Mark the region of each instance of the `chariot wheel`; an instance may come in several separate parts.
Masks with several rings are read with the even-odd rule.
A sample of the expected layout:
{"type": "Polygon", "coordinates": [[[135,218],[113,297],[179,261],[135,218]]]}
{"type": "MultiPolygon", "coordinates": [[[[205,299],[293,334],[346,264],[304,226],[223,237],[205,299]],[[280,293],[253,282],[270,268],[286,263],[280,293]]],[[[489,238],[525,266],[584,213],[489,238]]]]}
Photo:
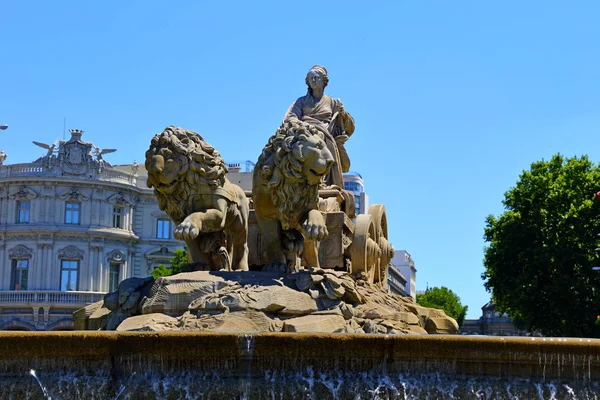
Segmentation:
{"type": "Polygon", "coordinates": [[[373,284],[375,277],[375,271],[379,262],[380,250],[375,239],[377,238],[375,224],[371,215],[367,214],[359,214],[356,219],[354,235],[352,242],[350,254],[351,264],[351,273],[355,274],[361,271],[365,273],[369,282],[373,284]]]}
{"type": "Polygon", "coordinates": [[[389,263],[393,256],[393,249],[388,240],[388,227],[386,210],[384,204],[374,204],[369,207],[368,214],[371,216],[375,226],[375,240],[381,252],[378,260],[378,264],[375,269],[374,274],[374,282],[385,284],[387,280],[389,263]]]}

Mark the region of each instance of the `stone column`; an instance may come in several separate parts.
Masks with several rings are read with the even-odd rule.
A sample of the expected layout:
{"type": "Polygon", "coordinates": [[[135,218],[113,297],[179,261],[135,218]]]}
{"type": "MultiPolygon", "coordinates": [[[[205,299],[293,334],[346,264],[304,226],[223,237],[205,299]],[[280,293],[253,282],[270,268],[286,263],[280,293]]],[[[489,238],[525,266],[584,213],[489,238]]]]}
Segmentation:
{"type": "Polygon", "coordinates": [[[7,199],[7,206],[5,211],[6,217],[5,221],[12,224],[16,222],[16,204],[17,200],[15,199],[9,199],[11,198],[7,199]]]}
{"type": "Polygon", "coordinates": [[[44,259],[42,279],[42,286],[41,286],[43,290],[53,290],[52,273],[53,264],[52,261],[52,253],[53,244],[44,244],[44,259]]]}
{"type": "Polygon", "coordinates": [[[131,231],[130,222],[130,208],[129,206],[125,206],[124,208],[123,206],[123,224],[122,228],[127,230],[131,231]]]}
{"type": "Polygon", "coordinates": [[[90,260],[93,266],[91,270],[94,276],[94,281],[93,291],[99,292],[103,291],[103,286],[105,281],[103,275],[103,263],[102,258],[103,246],[97,245],[92,246],[93,250],[93,256],[90,256],[90,260]]]}
{"type": "Polygon", "coordinates": [[[96,245],[89,245],[89,252],[90,274],[90,291],[97,291],[98,279],[98,274],[96,268],[97,264],[96,263],[97,258],[98,246],[96,245]]]}
{"type": "Polygon", "coordinates": [[[60,213],[60,210],[57,210],[58,205],[55,197],[51,197],[53,198],[49,198],[49,222],[53,224],[57,223],[56,219],[56,215],[60,213]]]}
{"type": "Polygon", "coordinates": [[[4,242],[4,238],[2,238],[2,242],[0,245],[0,290],[9,290],[11,276],[11,272],[12,264],[6,253],[6,245],[4,242]]]}

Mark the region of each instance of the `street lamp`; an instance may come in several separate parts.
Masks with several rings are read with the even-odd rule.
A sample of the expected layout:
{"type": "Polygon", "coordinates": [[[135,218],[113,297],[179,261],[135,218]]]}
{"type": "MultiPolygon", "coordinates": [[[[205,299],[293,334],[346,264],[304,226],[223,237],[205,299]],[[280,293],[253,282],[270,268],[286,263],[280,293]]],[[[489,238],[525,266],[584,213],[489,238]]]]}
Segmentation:
{"type": "Polygon", "coordinates": [[[6,130],[8,127],[8,125],[4,124],[0,124],[0,130],[6,130]]]}

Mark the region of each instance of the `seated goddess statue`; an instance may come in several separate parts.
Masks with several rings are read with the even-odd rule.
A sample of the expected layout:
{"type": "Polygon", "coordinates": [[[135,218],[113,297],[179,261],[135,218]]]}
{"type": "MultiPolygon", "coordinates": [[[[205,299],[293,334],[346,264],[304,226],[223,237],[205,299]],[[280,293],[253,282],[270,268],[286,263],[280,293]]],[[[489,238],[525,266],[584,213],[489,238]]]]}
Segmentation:
{"type": "Polygon", "coordinates": [[[324,94],[324,90],[328,83],[327,69],[321,65],[316,65],[311,68],[306,77],[305,81],[308,87],[307,94],[299,98],[290,106],[284,118],[284,122],[300,120],[316,127],[323,133],[328,148],[334,157],[335,162],[326,178],[325,185],[330,186],[336,185],[343,189],[343,181],[342,172],[349,172],[350,162],[344,144],[355,129],[354,121],[352,117],[344,108],[340,99],[336,100],[324,94]]]}

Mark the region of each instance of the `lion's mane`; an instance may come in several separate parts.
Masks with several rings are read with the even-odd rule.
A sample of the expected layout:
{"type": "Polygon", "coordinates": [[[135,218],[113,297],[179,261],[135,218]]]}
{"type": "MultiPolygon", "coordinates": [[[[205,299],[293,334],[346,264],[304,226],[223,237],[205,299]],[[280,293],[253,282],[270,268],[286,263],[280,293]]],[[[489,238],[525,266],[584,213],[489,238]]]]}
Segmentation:
{"type": "MultiPolygon", "coordinates": [[[[224,185],[227,168],[218,151],[208,143],[196,132],[173,126],[169,126],[162,132],[155,135],[151,141],[150,146],[145,155],[147,160],[156,155],[162,155],[166,160],[173,159],[180,165],[179,177],[185,177],[178,181],[176,190],[172,194],[165,195],[155,186],[154,191],[158,201],[160,209],[165,211],[169,217],[179,224],[190,214],[197,210],[187,210],[189,197],[197,193],[200,186],[209,187],[213,190],[224,185]]],[[[148,187],[154,187],[148,179],[148,187]]]]}
{"type": "Polygon", "coordinates": [[[258,160],[256,167],[270,190],[272,202],[279,212],[282,226],[284,230],[296,228],[303,213],[313,204],[317,204],[319,184],[309,185],[302,171],[302,166],[305,159],[303,152],[303,142],[311,136],[316,135],[323,139],[322,133],[316,128],[306,123],[299,121],[293,121],[283,123],[273,136],[269,140],[258,160]]]}

